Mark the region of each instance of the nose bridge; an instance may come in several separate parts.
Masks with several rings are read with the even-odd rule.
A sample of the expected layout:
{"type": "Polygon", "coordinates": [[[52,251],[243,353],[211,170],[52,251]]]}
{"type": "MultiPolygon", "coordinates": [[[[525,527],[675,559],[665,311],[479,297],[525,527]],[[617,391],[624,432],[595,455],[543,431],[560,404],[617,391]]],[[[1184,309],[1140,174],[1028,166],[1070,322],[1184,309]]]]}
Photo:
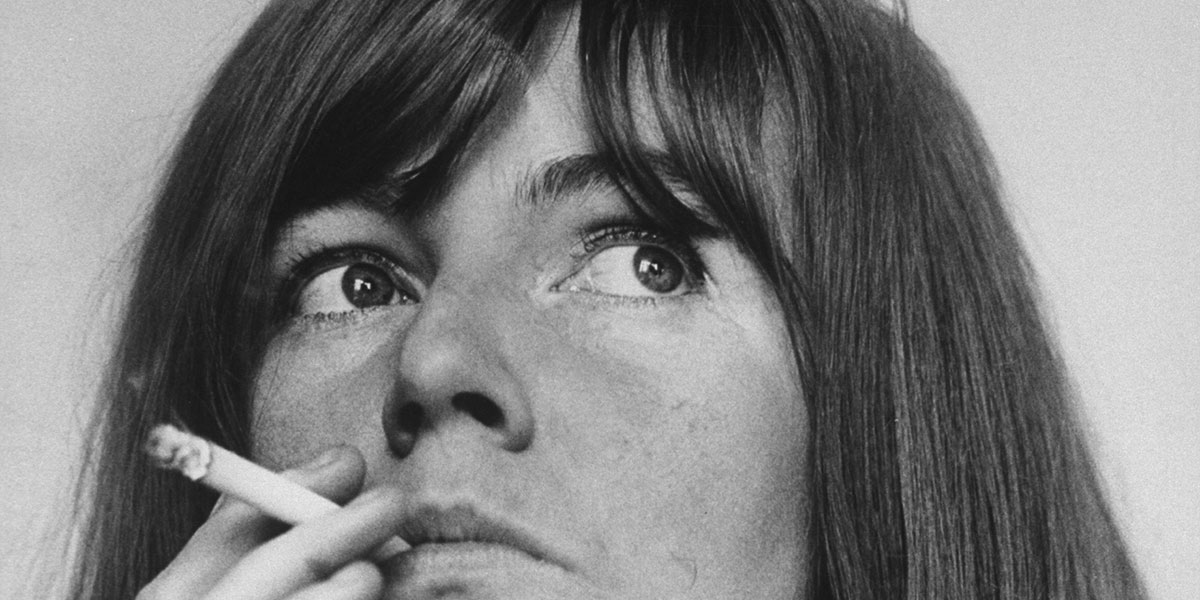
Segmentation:
{"type": "Polygon", "coordinates": [[[488,350],[485,346],[488,335],[474,322],[479,316],[477,307],[472,307],[473,299],[468,290],[431,288],[423,299],[416,316],[399,341],[398,370],[401,376],[400,384],[424,388],[431,393],[436,387],[445,391],[457,386],[476,386],[469,381],[480,377],[479,370],[488,368],[481,359],[488,350]]]}
{"type": "Polygon", "coordinates": [[[398,457],[407,457],[422,437],[455,431],[455,435],[470,435],[508,451],[520,451],[532,442],[533,429],[532,412],[508,368],[510,357],[504,356],[505,346],[498,338],[502,325],[486,297],[466,286],[439,285],[429,288],[412,321],[396,342],[394,389],[384,408],[383,424],[391,452],[398,457]]]}

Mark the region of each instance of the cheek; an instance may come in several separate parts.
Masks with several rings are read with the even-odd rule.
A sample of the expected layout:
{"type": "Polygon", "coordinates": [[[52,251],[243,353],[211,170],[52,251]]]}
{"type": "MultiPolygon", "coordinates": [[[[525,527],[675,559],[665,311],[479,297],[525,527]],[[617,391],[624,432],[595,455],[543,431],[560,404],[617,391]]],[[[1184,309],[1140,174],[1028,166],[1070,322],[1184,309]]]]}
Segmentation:
{"type": "MultiPolygon", "coordinates": [[[[537,422],[537,439],[508,475],[545,504],[538,513],[589,540],[614,578],[640,588],[647,582],[664,597],[693,586],[713,591],[695,597],[740,597],[750,580],[760,584],[748,597],[776,597],[773,591],[795,582],[795,566],[802,557],[806,514],[804,458],[807,436],[802,399],[778,316],[766,310],[740,310],[731,318],[706,309],[686,309],[667,319],[661,312],[606,308],[581,310],[576,305],[565,310],[510,310],[490,322],[500,330],[505,371],[515,379],[537,422]]],[[[336,443],[353,443],[361,448],[382,447],[380,414],[395,385],[395,342],[405,322],[379,319],[333,333],[281,335],[271,343],[257,381],[254,434],[256,459],[277,468],[293,465],[336,443]]]]}
{"type": "Polygon", "coordinates": [[[807,513],[805,458],[807,423],[791,351],[778,316],[769,310],[739,315],[734,321],[703,309],[678,320],[641,322],[618,316],[593,315],[586,324],[569,328],[571,352],[558,351],[557,370],[569,375],[560,380],[554,420],[560,427],[551,443],[561,444],[579,490],[575,496],[588,499],[581,510],[603,522],[602,543],[627,570],[642,573],[642,580],[661,580],[667,589],[686,585],[701,572],[701,584],[728,588],[735,597],[749,573],[769,585],[787,586],[795,584],[795,566],[803,555],[807,513]]]}
{"type": "Polygon", "coordinates": [[[366,449],[370,440],[379,438],[380,416],[390,385],[380,364],[392,329],[376,322],[374,328],[358,327],[323,336],[284,333],[271,342],[256,380],[253,428],[254,454],[256,459],[273,468],[284,468],[304,461],[332,445],[350,443],[366,449]]]}
{"type": "Polygon", "coordinates": [[[666,504],[686,499],[700,511],[722,511],[734,497],[751,502],[774,499],[777,492],[793,492],[801,486],[796,477],[806,443],[806,428],[801,393],[791,373],[789,355],[746,338],[739,330],[714,328],[705,335],[686,337],[670,348],[643,348],[630,370],[638,370],[643,402],[647,395],[653,398],[654,416],[627,423],[638,434],[642,459],[648,460],[647,477],[671,473],[677,481],[672,485],[662,485],[669,493],[666,504]]]}

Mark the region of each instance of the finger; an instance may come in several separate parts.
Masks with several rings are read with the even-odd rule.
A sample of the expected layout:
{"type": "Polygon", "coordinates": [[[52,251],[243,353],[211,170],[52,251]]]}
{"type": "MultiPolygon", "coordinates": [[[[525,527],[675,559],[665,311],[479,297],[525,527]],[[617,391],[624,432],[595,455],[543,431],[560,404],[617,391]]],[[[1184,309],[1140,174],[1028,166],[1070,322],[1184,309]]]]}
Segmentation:
{"type": "MultiPolygon", "coordinates": [[[[181,552],[151,584],[147,590],[163,593],[160,597],[179,598],[194,597],[210,587],[248,553],[285,529],[281,524],[251,506],[232,497],[222,496],[209,518],[195,533],[181,552]]],[[[363,459],[356,449],[342,446],[329,449],[308,463],[282,473],[286,477],[337,501],[351,497],[360,489],[365,469],[363,459]]]]}
{"type": "Polygon", "coordinates": [[[364,459],[358,449],[352,446],[343,445],[329,448],[311,463],[300,468],[287,470],[280,474],[284,477],[302,485],[339,504],[343,504],[356,496],[360,490],[366,470],[364,459]]]}
{"type": "MultiPolygon", "coordinates": [[[[209,519],[193,536],[180,556],[190,558],[189,554],[194,553],[212,558],[230,557],[235,560],[283,530],[280,524],[257,509],[235,498],[223,496],[209,519]]],[[[285,477],[336,501],[348,499],[358,492],[365,472],[365,465],[360,453],[350,446],[338,446],[327,450],[308,463],[280,473],[285,477]]]]}
{"type": "Polygon", "coordinates": [[[383,577],[376,565],[362,560],[349,563],[326,580],[315,584],[290,597],[289,600],[355,600],[376,599],[380,597],[383,591],[383,577]]]}
{"type": "Polygon", "coordinates": [[[397,489],[379,487],[364,494],[344,508],[299,526],[261,546],[239,563],[205,598],[263,600],[283,598],[305,587],[324,580],[347,564],[367,554],[393,536],[395,529],[403,514],[403,503],[397,489]]]}

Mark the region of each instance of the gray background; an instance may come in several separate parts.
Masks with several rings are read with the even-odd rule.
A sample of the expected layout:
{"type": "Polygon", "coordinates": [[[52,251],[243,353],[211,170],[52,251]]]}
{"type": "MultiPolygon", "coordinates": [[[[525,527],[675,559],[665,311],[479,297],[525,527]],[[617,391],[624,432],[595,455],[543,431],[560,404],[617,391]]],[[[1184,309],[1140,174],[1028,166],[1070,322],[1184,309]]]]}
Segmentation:
{"type": "MultiPolygon", "coordinates": [[[[947,62],[975,109],[999,159],[1015,217],[1045,285],[1046,309],[1060,337],[1083,398],[1082,410],[1116,510],[1155,600],[1182,600],[1200,596],[1200,373],[1200,63],[1200,5],[1190,0],[1113,1],[911,0],[915,26],[947,62]]],[[[127,251],[166,153],[208,73],[263,2],[257,0],[86,3],[69,0],[0,0],[0,483],[0,597],[13,597],[30,581],[37,558],[53,572],[66,568],[56,553],[64,534],[67,493],[84,419],[122,284],[128,280],[127,251]]]]}

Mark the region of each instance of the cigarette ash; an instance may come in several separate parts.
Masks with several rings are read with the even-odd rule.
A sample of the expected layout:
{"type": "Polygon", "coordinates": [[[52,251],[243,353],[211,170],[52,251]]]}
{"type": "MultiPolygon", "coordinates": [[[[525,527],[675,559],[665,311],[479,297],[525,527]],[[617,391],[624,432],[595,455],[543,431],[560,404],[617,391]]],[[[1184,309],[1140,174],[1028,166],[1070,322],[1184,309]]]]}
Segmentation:
{"type": "Polygon", "coordinates": [[[202,438],[182,431],[170,425],[162,424],[152,429],[145,446],[145,451],[157,462],[159,467],[179,471],[185,476],[194,481],[207,475],[212,456],[209,443],[202,438]]]}

